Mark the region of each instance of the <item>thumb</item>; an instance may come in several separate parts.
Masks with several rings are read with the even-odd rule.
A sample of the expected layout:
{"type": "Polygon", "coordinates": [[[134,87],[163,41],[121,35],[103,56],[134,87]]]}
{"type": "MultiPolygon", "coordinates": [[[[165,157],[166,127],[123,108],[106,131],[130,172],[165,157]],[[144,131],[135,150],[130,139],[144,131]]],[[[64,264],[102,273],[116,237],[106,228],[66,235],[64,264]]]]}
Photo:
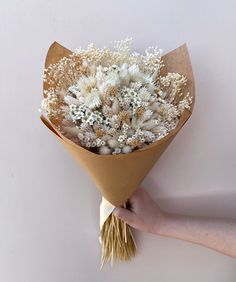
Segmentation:
{"type": "Polygon", "coordinates": [[[124,221],[130,225],[134,222],[134,215],[130,210],[120,207],[116,207],[113,212],[118,218],[124,221]]]}

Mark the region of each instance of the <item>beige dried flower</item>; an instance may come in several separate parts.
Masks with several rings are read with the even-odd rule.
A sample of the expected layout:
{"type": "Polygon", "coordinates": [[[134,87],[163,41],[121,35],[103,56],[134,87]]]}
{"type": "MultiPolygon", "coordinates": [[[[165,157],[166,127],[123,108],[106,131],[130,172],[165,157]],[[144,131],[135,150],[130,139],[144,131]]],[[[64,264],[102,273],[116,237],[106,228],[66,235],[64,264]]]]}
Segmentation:
{"type": "Polygon", "coordinates": [[[137,148],[141,147],[142,144],[138,138],[134,138],[136,139],[132,139],[132,141],[128,144],[130,144],[132,148],[137,148]]]}
{"type": "Polygon", "coordinates": [[[91,44],[85,50],[81,49],[62,59],[58,63],[50,65],[44,72],[45,91],[42,106],[51,121],[59,130],[67,132],[75,142],[98,153],[105,154],[112,154],[127,153],[161,139],[175,128],[184,109],[189,108],[192,101],[190,94],[183,93],[183,88],[186,83],[186,79],[183,75],[176,73],[168,73],[164,76],[160,76],[160,71],[163,66],[161,55],[161,50],[156,47],[147,48],[144,55],[130,51],[131,38],[115,42],[113,51],[106,47],[100,49],[91,44]]]}
{"type": "Polygon", "coordinates": [[[130,124],[130,120],[131,116],[129,112],[130,111],[121,111],[119,114],[120,120],[122,124],[130,124]]]}
{"type": "Polygon", "coordinates": [[[119,89],[115,86],[109,86],[106,91],[105,94],[109,96],[117,96],[118,90],[119,89]]]}
{"type": "Polygon", "coordinates": [[[138,119],[142,116],[145,111],[146,110],[142,107],[138,108],[136,111],[136,115],[137,119],[138,119]]]}
{"type": "Polygon", "coordinates": [[[100,138],[104,136],[105,134],[105,132],[100,128],[99,128],[95,130],[96,136],[98,138],[100,138]]]}

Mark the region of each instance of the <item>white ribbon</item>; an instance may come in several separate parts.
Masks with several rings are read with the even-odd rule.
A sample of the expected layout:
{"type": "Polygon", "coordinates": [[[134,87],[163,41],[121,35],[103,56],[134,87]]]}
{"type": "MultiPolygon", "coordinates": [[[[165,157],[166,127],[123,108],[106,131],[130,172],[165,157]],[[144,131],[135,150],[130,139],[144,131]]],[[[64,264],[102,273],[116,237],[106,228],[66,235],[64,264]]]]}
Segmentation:
{"type": "MultiPolygon", "coordinates": [[[[100,206],[100,232],[102,229],[103,225],[109,216],[111,213],[112,215],[112,213],[115,208],[115,206],[113,205],[103,197],[102,196],[102,200],[100,206]]],[[[101,238],[101,234],[99,237],[99,242],[102,243],[101,238]]]]}
{"type": "Polygon", "coordinates": [[[101,230],[103,225],[109,216],[111,213],[112,215],[112,213],[115,208],[116,207],[109,202],[103,197],[102,196],[102,201],[100,205],[100,230],[101,230]]]}

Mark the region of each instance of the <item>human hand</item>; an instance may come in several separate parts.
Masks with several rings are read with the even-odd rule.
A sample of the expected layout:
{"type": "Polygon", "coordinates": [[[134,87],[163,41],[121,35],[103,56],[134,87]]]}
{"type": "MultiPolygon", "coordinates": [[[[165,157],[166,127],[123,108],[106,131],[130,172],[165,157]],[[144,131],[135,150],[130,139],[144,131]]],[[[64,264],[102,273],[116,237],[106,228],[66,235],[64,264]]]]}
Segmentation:
{"type": "Polygon", "coordinates": [[[205,246],[230,256],[236,258],[236,219],[222,219],[180,215],[164,213],[151,198],[148,193],[141,189],[140,189],[129,199],[130,209],[131,210],[119,207],[114,209],[113,213],[128,224],[136,229],[159,235],[183,240],[205,246]]]}
{"type": "Polygon", "coordinates": [[[146,191],[139,189],[132,196],[129,200],[130,209],[126,209],[121,207],[117,207],[113,212],[116,216],[124,221],[131,226],[139,230],[151,233],[157,234],[160,229],[161,224],[164,218],[164,214],[158,206],[152,199],[146,191]]]}

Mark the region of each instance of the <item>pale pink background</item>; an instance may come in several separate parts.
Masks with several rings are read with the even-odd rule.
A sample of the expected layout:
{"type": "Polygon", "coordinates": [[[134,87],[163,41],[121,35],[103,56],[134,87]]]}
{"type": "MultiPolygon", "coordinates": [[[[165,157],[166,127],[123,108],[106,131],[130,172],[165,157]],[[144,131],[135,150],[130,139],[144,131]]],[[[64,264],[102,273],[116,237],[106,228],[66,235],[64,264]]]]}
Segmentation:
{"type": "Polygon", "coordinates": [[[236,46],[235,34],[236,22],[235,12],[236,8],[235,1],[169,1],[137,1],[125,0],[75,1],[49,0],[45,1],[9,0],[0,2],[0,34],[1,42],[0,83],[1,87],[0,150],[0,282],[61,282],[92,281],[103,282],[154,281],[167,282],[171,281],[184,282],[236,282],[236,260],[227,257],[202,247],[179,241],[135,232],[139,249],[137,256],[131,263],[119,264],[99,270],[100,248],[98,240],[98,218],[100,196],[89,178],[40,122],[37,110],[42,96],[42,72],[45,55],[50,44],[55,40],[72,49],[81,46],[85,47],[91,40],[101,47],[113,40],[130,36],[134,37],[134,47],[141,52],[146,46],[158,44],[167,52],[184,43],[188,43],[196,80],[196,107],[191,119],[174,141],[146,179],[143,184],[163,209],[184,214],[226,217],[236,217],[236,158],[235,150],[236,130],[235,54],[236,46]]]}

